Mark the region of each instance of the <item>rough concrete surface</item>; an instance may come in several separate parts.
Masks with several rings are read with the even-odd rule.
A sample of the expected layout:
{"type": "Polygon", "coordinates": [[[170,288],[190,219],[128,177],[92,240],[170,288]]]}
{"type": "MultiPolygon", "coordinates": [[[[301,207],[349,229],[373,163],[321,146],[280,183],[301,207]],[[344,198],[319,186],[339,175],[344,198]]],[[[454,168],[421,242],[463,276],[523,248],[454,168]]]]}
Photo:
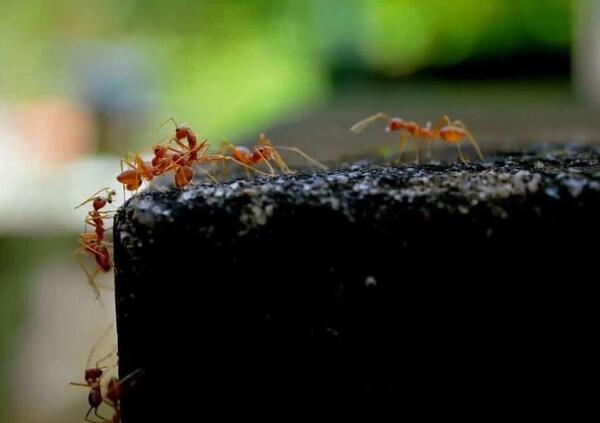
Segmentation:
{"type": "Polygon", "coordinates": [[[317,400],[326,398],[331,406],[347,408],[376,399],[416,407],[493,403],[561,394],[587,353],[591,326],[590,294],[597,268],[600,203],[600,152],[595,148],[568,146],[541,147],[489,157],[485,163],[401,165],[353,163],[325,172],[301,172],[295,175],[192,186],[188,189],[140,193],[118,211],[114,228],[120,369],[123,375],[142,367],[144,374],[124,401],[125,423],[141,422],[174,409],[188,418],[217,404],[251,403],[262,413],[282,401],[293,401],[301,409],[311,409],[317,400]]]}

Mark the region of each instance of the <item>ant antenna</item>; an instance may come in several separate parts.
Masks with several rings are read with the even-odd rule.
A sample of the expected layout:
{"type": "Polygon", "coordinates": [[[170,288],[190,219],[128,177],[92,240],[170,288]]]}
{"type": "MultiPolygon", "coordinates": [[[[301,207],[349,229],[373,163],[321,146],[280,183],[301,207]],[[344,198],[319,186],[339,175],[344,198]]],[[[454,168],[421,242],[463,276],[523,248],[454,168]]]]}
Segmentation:
{"type": "MultiPolygon", "coordinates": [[[[97,349],[100,344],[108,335],[113,328],[115,323],[111,323],[105,330],[99,338],[97,339],[89,353],[88,358],[86,364],[86,368],[90,369],[92,358],[94,353],[97,349]]],[[[109,357],[113,354],[112,350],[111,352],[108,356],[101,359],[98,363],[99,363],[109,357]]]]}
{"type": "Polygon", "coordinates": [[[83,202],[73,209],[77,209],[90,202],[94,200],[98,195],[99,194],[103,192],[106,192],[108,196],[111,196],[111,193],[115,191],[110,188],[111,187],[104,187],[96,192],[88,198],[83,202]]]}
{"type": "Polygon", "coordinates": [[[285,150],[294,152],[298,154],[311,163],[317,167],[323,170],[328,170],[328,167],[324,165],[301,150],[295,147],[281,146],[274,146],[275,149],[280,150],[285,150]]]}
{"type": "Polygon", "coordinates": [[[172,117],[166,120],[158,126],[158,127],[154,129],[157,130],[163,127],[166,123],[171,122],[173,122],[176,128],[178,126],[176,121],[174,117],[172,117]]]}
{"type": "Polygon", "coordinates": [[[366,127],[376,120],[385,120],[389,121],[391,119],[390,116],[385,113],[381,112],[366,118],[360,121],[351,127],[351,131],[357,133],[361,131],[366,127]]]}

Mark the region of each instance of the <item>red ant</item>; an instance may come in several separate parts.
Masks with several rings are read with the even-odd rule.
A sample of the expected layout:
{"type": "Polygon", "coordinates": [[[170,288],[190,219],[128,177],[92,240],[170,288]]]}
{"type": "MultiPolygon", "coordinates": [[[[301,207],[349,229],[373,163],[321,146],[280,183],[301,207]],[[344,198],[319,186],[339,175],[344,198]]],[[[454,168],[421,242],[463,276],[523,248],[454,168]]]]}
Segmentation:
{"type": "MultiPolygon", "coordinates": [[[[171,137],[170,142],[174,141],[182,148],[190,152],[190,162],[195,163],[199,161],[197,153],[193,152],[197,144],[197,137],[187,124],[178,125],[174,118],[169,118],[159,126],[159,128],[170,121],[175,125],[175,134],[171,137]],[[187,146],[180,141],[184,139],[187,139],[187,146]]],[[[249,170],[257,171],[258,173],[262,173],[251,166],[248,162],[235,157],[228,157],[223,155],[224,150],[218,155],[204,156],[204,160],[199,160],[203,162],[222,161],[231,160],[235,162],[249,170]]],[[[206,143],[206,148],[208,148],[208,141],[204,139],[203,143],[206,143]]],[[[200,155],[202,156],[206,149],[203,149],[200,155]]]]}
{"type": "Polygon", "coordinates": [[[114,350],[97,361],[95,367],[90,367],[92,358],[94,353],[103,339],[105,338],[113,327],[112,323],[95,343],[90,352],[86,364],[86,369],[84,373],[84,377],[85,383],[81,383],[71,382],[70,385],[89,388],[88,400],[89,408],[84,418],[86,422],[97,423],[97,421],[90,419],[89,416],[93,410],[94,411],[94,415],[99,418],[104,422],[108,422],[109,420],[98,414],[98,409],[103,401],[103,397],[101,387],[101,380],[104,373],[104,369],[106,369],[115,366],[105,366],[101,367],[100,364],[114,354],[114,350]]]}
{"type": "MultiPolygon", "coordinates": [[[[193,147],[189,150],[187,146],[180,144],[186,151],[183,151],[161,145],[158,145],[153,148],[154,156],[150,162],[144,161],[137,153],[132,160],[128,158],[121,160],[121,173],[117,176],[117,180],[124,186],[124,190],[133,191],[137,191],[141,185],[143,181],[150,182],[156,177],[171,171],[174,173],[174,182],[176,187],[182,188],[188,185],[192,180],[194,173],[193,164],[200,163],[216,159],[211,156],[205,156],[205,152],[209,145],[208,141],[204,140],[200,144],[196,144],[194,136],[193,147]],[[131,168],[123,171],[123,163],[131,168]]],[[[208,176],[215,180],[208,172],[204,172],[208,176]]]]}
{"type": "Polygon", "coordinates": [[[114,410],[114,414],[112,419],[112,423],[117,423],[121,421],[121,410],[120,403],[124,393],[124,386],[126,382],[131,382],[130,379],[138,376],[144,372],[140,369],[137,369],[121,379],[117,379],[116,377],[111,377],[108,383],[104,402],[111,406],[114,410]]]}
{"type": "Polygon", "coordinates": [[[187,149],[190,153],[190,159],[193,163],[197,158],[197,153],[195,150],[197,143],[197,138],[195,134],[187,124],[178,125],[174,118],[169,118],[158,127],[159,129],[163,126],[168,122],[172,122],[175,126],[175,134],[171,137],[170,142],[174,141],[182,148],[187,149]],[[180,141],[186,138],[187,146],[180,141]]]}
{"type": "MultiPolygon", "coordinates": [[[[351,129],[353,132],[357,133],[376,120],[385,120],[388,124],[385,132],[403,131],[400,140],[400,150],[399,161],[404,151],[407,138],[407,133],[428,142],[428,158],[431,159],[431,145],[433,140],[439,137],[443,141],[449,144],[456,145],[459,158],[463,163],[467,162],[462,153],[460,143],[466,138],[474,147],[479,158],[484,161],[479,145],[463,123],[459,120],[451,121],[448,116],[443,116],[432,129],[431,122],[427,122],[426,126],[421,126],[415,122],[411,121],[405,121],[398,117],[391,117],[384,113],[377,113],[355,124],[351,129]]],[[[419,150],[418,143],[415,143],[416,163],[419,163],[419,150]]]]}
{"type": "MultiPolygon", "coordinates": [[[[205,139],[198,145],[195,137],[189,128],[185,127],[188,132],[188,147],[184,146],[178,142],[178,145],[182,146],[185,151],[181,151],[173,148],[166,148],[172,152],[167,154],[165,148],[161,146],[155,147],[155,159],[161,156],[160,163],[165,167],[161,171],[174,170],[174,185],[178,188],[182,188],[188,185],[192,181],[194,174],[194,165],[210,162],[217,160],[222,160],[221,156],[205,154],[209,146],[209,142],[205,139]],[[166,164],[170,161],[170,164],[166,164]]],[[[211,178],[214,182],[218,182],[208,171],[200,170],[207,176],[211,178]]]]}
{"type": "Polygon", "coordinates": [[[112,216],[112,212],[100,210],[112,202],[116,192],[107,187],[100,190],[95,193],[75,208],[76,209],[92,201],[93,209],[88,212],[88,216],[85,220],[85,228],[89,225],[94,227],[94,233],[89,233],[84,230],[79,236],[80,247],[74,253],[77,261],[87,277],[89,283],[96,294],[96,298],[100,297],[99,285],[94,281],[96,276],[100,271],[108,272],[112,267],[109,251],[104,240],[105,231],[104,220],[112,216]],[[83,252],[94,256],[97,264],[96,270],[91,274],[84,265],[80,257],[83,252]],[[105,197],[97,195],[103,192],[107,193],[105,197]]]}
{"type": "Polygon", "coordinates": [[[231,156],[237,164],[245,165],[246,169],[250,169],[262,174],[265,174],[252,166],[264,162],[269,169],[268,177],[276,174],[271,163],[275,163],[283,174],[292,174],[294,173],[285,162],[277,150],[283,150],[292,151],[298,154],[316,166],[327,171],[327,167],[311,157],[298,148],[282,146],[273,146],[270,140],[266,137],[264,133],[260,133],[257,145],[254,146],[252,150],[243,146],[236,146],[226,141],[222,142],[222,147],[221,154],[225,154],[229,149],[231,152],[231,156]]]}
{"type": "Polygon", "coordinates": [[[125,159],[121,159],[121,172],[117,176],[117,180],[129,191],[137,191],[141,185],[143,181],[151,181],[155,175],[151,164],[143,160],[139,154],[137,154],[132,158],[127,156],[125,159]],[[131,168],[124,170],[123,166],[125,164],[131,168]]]}
{"type": "MultiPolygon", "coordinates": [[[[175,187],[182,188],[190,183],[193,177],[194,171],[192,167],[194,164],[228,160],[230,159],[222,155],[206,155],[205,153],[209,146],[209,142],[205,140],[198,144],[196,135],[188,125],[182,124],[178,125],[174,118],[169,118],[159,126],[159,128],[171,120],[175,126],[175,134],[171,137],[170,142],[174,142],[185,151],[172,150],[182,154],[188,154],[178,162],[174,161],[175,175],[175,187]],[[186,138],[187,146],[180,141],[186,138]]],[[[203,173],[211,178],[215,182],[219,182],[209,173],[204,171],[203,173]]]]}

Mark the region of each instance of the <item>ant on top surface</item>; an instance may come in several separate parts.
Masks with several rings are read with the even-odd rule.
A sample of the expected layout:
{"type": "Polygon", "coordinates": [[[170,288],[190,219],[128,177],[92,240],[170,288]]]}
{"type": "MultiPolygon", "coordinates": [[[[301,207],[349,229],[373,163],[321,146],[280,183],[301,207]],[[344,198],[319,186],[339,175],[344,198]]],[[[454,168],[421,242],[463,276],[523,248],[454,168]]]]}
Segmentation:
{"type": "Polygon", "coordinates": [[[484,161],[484,157],[476,140],[460,120],[451,121],[448,116],[444,116],[438,120],[436,124],[432,126],[431,121],[422,126],[413,121],[406,121],[398,117],[392,117],[385,113],[379,112],[360,121],[351,127],[351,131],[357,133],[361,131],[375,121],[382,120],[387,123],[385,130],[387,132],[401,131],[398,162],[400,161],[404,152],[409,135],[416,138],[414,145],[415,149],[415,162],[419,164],[419,140],[427,141],[428,147],[428,158],[431,159],[431,147],[432,143],[436,138],[448,144],[456,146],[459,158],[461,162],[466,163],[467,161],[462,152],[461,146],[461,142],[466,139],[471,143],[480,159],[484,161]]]}
{"type": "Polygon", "coordinates": [[[199,142],[196,135],[188,125],[176,123],[175,119],[171,118],[162,123],[161,127],[168,122],[173,122],[175,129],[174,133],[168,136],[168,145],[157,144],[153,148],[153,156],[150,161],[146,161],[138,154],[121,159],[121,172],[117,175],[117,179],[127,191],[137,191],[144,181],[149,183],[156,177],[170,172],[174,174],[174,185],[178,188],[183,188],[190,184],[197,169],[214,182],[218,182],[217,178],[207,171],[195,165],[222,163],[225,170],[225,163],[231,162],[245,169],[247,177],[251,172],[264,176],[276,176],[275,165],[282,174],[292,174],[293,172],[283,159],[278,150],[290,151],[296,153],[315,166],[327,170],[325,166],[296,147],[274,146],[264,134],[260,135],[257,144],[253,147],[237,146],[227,141],[222,141],[222,148],[219,154],[207,154],[210,142],[205,139],[199,142]],[[267,171],[260,170],[257,165],[263,162],[267,167],[267,171]]]}

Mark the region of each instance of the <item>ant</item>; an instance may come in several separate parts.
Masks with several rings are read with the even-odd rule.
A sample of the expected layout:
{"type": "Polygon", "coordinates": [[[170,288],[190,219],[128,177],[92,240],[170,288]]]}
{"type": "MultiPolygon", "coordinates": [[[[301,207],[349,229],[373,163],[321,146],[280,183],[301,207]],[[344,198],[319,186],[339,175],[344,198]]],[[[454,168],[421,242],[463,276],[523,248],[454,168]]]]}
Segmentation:
{"type": "MultiPolygon", "coordinates": [[[[375,120],[384,120],[388,123],[385,132],[403,131],[400,140],[400,150],[398,161],[400,160],[404,152],[408,134],[427,141],[428,145],[428,158],[431,159],[431,149],[432,141],[438,138],[447,143],[457,147],[458,155],[461,162],[466,163],[467,161],[462,153],[460,143],[466,138],[474,147],[479,158],[484,161],[479,145],[463,123],[459,120],[451,121],[448,116],[444,116],[432,127],[431,122],[427,122],[424,127],[413,121],[405,121],[398,117],[391,117],[384,113],[378,113],[360,121],[351,127],[351,131],[357,133],[361,131],[375,120]]],[[[415,144],[415,163],[419,163],[419,147],[417,141],[415,144]]]]}
{"type": "MultiPolygon", "coordinates": [[[[180,144],[184,151],[162,145],[157,145],[153,148],[154,156],[150,162],[144,161],[139,154],[136,154],[133,159],[127,158],[121,160],[121,173],[117,176],[117,180],[123,185],[124,190],[133,191],[137,191],[141,185],[143,181],[151,182],[154,178],[173,170],[174,175],[174,182],[176,187],[182,188],[188,185],[192,180],[194,173],[193,165],[197,163],[201,163],[221,158],[212,156],[205,156],[205,152],[209,146],[209,142],[205,140],[198,144],[194,142],[193,147],[189,150],[187,146],[180,144]],[[131,168],[123,171],[123,163],[131,168]]],[[[203,172],[215,181],[217,180],[207,172],[203,172]]]]}
{"type": "Polygon", "coordinates": [[[102,340],[106,337],[113,327],[112,323],[94,344],[88,356],[86,364],[86,369],[84,373],[84,377],[85,383],[71,382],[70,385],[89,388],[88,400],[89,408],[84,418],[86,422],[97,423],[98,422],[89,418],[92,411],[94,411],[94,415],[99,418],[104,422],[108,422],[109,420],[99,414],[98,409],[104,400],[103,397],[101,387],[101,380],[105,369],[115,366],[100,366],[101,363],[109,358],[114,354],[114,350],[105,356],[101,358],[96,362],[95,367],[91,367],[91,361],[94,354],[102,340]]]}
{"type": "Polygon", "coordinates": [[[126,381],[130,388],[134,382],[130,381],[144,372],[140,369],[137,369],[121,379],[115,377],[111,377],[108,382],[104,402],[114,409],[114,413],[111,423],[117,423],[121,421],[121,400],[124,394],[124,388],[126,381]]]}
{"type": "Polygon", "coordinates": [[[275,176],[275,171],[271,163],[275,163],[283,174],[292,174],[294,173],[285,162],[277,150],[282,150],[293,151],[301,156],[311,163],[323,170],[327,170],[327,167],[311,157],[298,148],[282,146],[273,146],[270,140],[266,137],[264,133],[261,133],[257,143],[252,150],[244,146],[236,146],[226,141],[222,142],[222,147],[221,154],[225,154],[229,149],[231,152],[231,156],[237,164],[245,165],[247,174],[248,168],[262,174],[265,172],[260,172],[252,166],[263,162],[269,169],[267,176],[275,176]]]}
{"type": "MultiPolygon", "coordinates": [[[[179,126],[173,117],[171,117],[161,124],[158,128],[160,128],[168,122],[172,122],[175,126],[175,131],[174,135],[170,138],[170,142],[174,142],[178,144],[181,148],[187,149],[190,153],[190,158],[192,162],[196,161],[197,157],[197,152],[194,151],[197,144],[197,138],[195,134],[188,125],[184,123],[179,126]],[[187,146],[180,141],[186,138],[187,146]]],[[[207,142],[205,139],[203,142],[207,142]]]]}
{"type": "MultiPolygon", "coordinates": [[[[207,155],[205,154],[209,146],[209,141],[205,140],[198,144],[193,134],[189,128],[185,127],[191,135],[187,135],[188,142],[188,146],[183,146],[177,138],[178,135],[174,138],[184,150],[183,151],[168,147],[158,146],[154,147],[155,157],[151,163],[157,163],[157,166],[161,166],[160,172],[165,172],[169,170],[174,170],[174,185],[178,188],[183,188],[188,185],[192,181],[194,174],[194,165],[210,162],[223,159],[221,155],[207,155]],[[192,142],[188,141],[192,138],[192,142]]],[[[211,178],[214,182],[219,182],[208,171],[200,170],[207,176],[211,178]]]]}
{"type": "Polygon", "coordinates": [[[141,185],[143,181],[151,181],[155,175],[152,164],[143,160],[139,154],[137,154],[132,158],[129,156],[121,160],[120,164],[121,166],[121,173],[118,174],[116,180],[124,185],[124,190],[133,191],[137,191],[141,185]],[[124,164],[130,167],[130,169],[123,169],[124,164]]]}
{"type": "MultiPolygon", "coordinates": [[[[193,177],[194,171],[192,167],[194,164],[230,160],[230,158],[222,155],[207,155],[205,154],[209,146],[208,140],[203,140],[199,145],[196,135],[187,124],[177,124],[174,118],[169,118],[158,127],[160,128],[168,122],[172,122],[175,126],[175,134],[170,138],[169,142],[174,142],[185,151],[179,151],[175,149],[171,150],[181,154],[187,154],[179,161],[174,160],[175,176],[175,187],[182,188],[189,184],[193,177]],[[182,143],[182,139],[186,139],[187,145],[182,143]]],[[[211,178],[214,182],[218,182],[209,172],[203,171],[205,175],[211,178]]],[[[166,148],[162,147],[159,152],[164,153],[166,148]]],[[[155,156],[157,151],[155,147],[155,156]]]]}
{"type": "Polygon", "coordinates": [[[84,232],[79,235],[79,239],[80,247],[73,252],[78,263],[86,275],[89,283],[96,294],[96,300],[100,297],[99,285],[95,282],[96,275],[101,271],[108,272],[112,267],[109,251],[104,240],[104,236],[107,229],[104,225],[104,220],[112,216],[112,212],[101,210],[108,204],[112,203],[113,198],[116,194],[114,190],[107,187],[99,190],[79,205],[74,208],[77,209],[92,201],[93,210],[89,211],[85,220],[84,232]],[[91,275],[81,260],[82,253],[85,253],[94,256],[97,264],[96,270],[91,275]],[[90,233],[86,231],[88,225],[94,227],[94,232],[90,233]],[[106,196],[100,196],[99,193],[106,193],[106,196]]]}

